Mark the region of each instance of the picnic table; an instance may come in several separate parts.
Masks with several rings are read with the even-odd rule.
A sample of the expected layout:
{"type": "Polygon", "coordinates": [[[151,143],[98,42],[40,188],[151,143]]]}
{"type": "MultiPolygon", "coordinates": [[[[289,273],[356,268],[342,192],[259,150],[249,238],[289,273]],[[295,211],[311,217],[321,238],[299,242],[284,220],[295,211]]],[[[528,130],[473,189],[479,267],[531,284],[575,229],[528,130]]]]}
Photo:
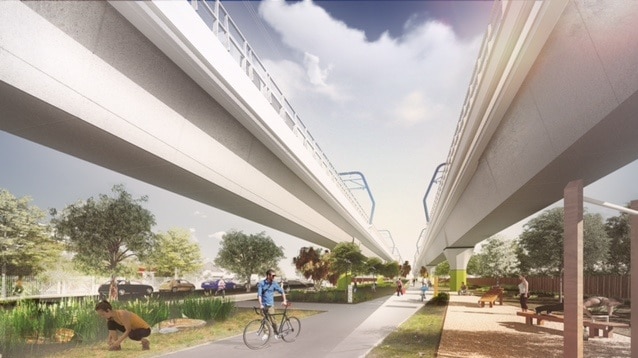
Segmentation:
{"type": "MultiPolygon", "coordinates": [[[[616,322],[602,321],[583,320],[583,325],[589,328],[589,337],[592,338],[599,337],[601,332],[604,338],[609,338],[613,337],[613,328],[629,328],[628,324],[616,322]]],[[[564,317],[560,315],[548,314],[537,314],[533,312],[522,312],[518,311],[516,315],[525,317],[526,321],[526,324],[532,325],[535,318],[538,325],[543,325],[543,321],[551,321],[564,323],[564,317]]]]}

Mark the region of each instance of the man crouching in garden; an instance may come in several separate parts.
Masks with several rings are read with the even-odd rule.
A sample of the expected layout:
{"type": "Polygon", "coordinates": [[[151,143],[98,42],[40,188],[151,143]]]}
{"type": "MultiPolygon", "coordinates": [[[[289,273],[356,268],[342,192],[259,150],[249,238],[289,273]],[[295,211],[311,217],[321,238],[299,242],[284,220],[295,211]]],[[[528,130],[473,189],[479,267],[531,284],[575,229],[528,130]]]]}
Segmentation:
{"type": "Polygon", "coordinates": [[[142,346],[142,350],[150,350],[150,344],[149,340],[145,338],[149,336],[151,332],[150,326],[140,317],[135,313],[125,310],[114,310],[108,301],[102,301],[96,305],[95,311],[103,318],[107,319],[107,326],[109,333],[108,343],[110,351],[114,351],[121,350],[121,344],[127,337],[135,341],[140,341],[142,346]],[[119,338],[117,331],[124,332],[119,338]]]}

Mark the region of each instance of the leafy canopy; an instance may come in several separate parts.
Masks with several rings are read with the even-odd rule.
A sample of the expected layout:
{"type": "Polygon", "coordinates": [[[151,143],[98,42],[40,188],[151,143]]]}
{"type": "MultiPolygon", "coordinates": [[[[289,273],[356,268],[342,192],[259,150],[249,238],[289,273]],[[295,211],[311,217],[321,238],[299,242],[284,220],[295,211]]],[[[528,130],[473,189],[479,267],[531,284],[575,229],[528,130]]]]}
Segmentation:
{"type": "Polygon", "coordinates": [[[411,266],[407,260],[401,265],[400,270],[400,275],[403,277],[407,277],[407,276],[410,272],[412,270],[411,266]]]}
{"type": "Polygon", "coordinates": [[[450,273],[450,266],[448,261],[444,261],[440,263],[435,267],[435,276],[448,276],[450,273]]]}
{"type": "Polygon", "coordinates": [[[362,253],[360,248],[357,244],[350,242],[342,242],[337,244],[331,253],[330,263],[331,262],[332,271],[339,274],[349,273],[355,276],[360,273],[365,273],[366,269],[366,264],[367,258],[362,253]]]}
{"type": "Polygon", "coordinates": [[[392,262],[387,262],[383,267],[382,273],[384,277],[391,278],[393,278],[399,275],[400,271],[400,266],[398,262],[396,261],[390,261],[392,262]]]}
{"type": "Polygon", "coordinates": [[[381,275],[383,274],[384,264],[382,260],[380,258],[376,257],[372,257],[367,260],[365,273],[370,274],[374,276],[381,275]]]}
{"type": "Polygon", "coordinates": [[[61,244],[54,239],[50,233],[49,225],[41,223],[47,214],[36,206],[30,205],[31,197],[16,198],[8,191],[3,188],[0,192],[0,267],[4,266],[7,274],[19,276],[34,275],[42,272],[59,260],[63,248],[61,244]]]}
{"type": "Polygon", "coordinates": [[[611,274],[626,275],[630,273],[631,267],[631,262],[630,258],[631,250],[631,241],[629,219],[629,215],[625,213],[620,214],[620,215],[608,218],[605,225],[606,232],[610,239],[609,256],[604,269],[611,274]]]}
{"type": "Polygon", "coordinates": [[[123,185],[115,185],[112,189],[113,197],[101,193],[97,199],[93,198],[67,206],[59,215],[54,209],[52,212],[57,236],[65,241],[69,251],[75,253],[73,260],[77,268],[85,273],[115,276],[119,272],[119,263],[135,258],[142,260],[146,257],[155,243],[155,237],[150,228],[156,223],[154,217],[148,209],[143,208],[141,204],[147,201],[147,197],[135,199],[124,189],[123,185]]]}
{"type": "MultiPolygon", "coordinates": [[[[277,266],[278,262],[285,257],[283,251],[283,247],[277,246],[272,239],[263,232],[256,234],[247,235],[240,231],[232,230],[223,235],[218,254],[214,261],[216,265],[236,274],[250,284],[250,276],[253,274],[263,274],[269,269],[277,266]]],[[[247,291],[250,291],[250,285],[247,283],[247,291]]]]}
{"type": "Polygon", "coordinates": [[[425,278],[429,276],[429,274],[427,268],[425,266],[421,266],[420,270],[419,271],[419,276],[423,278],[425,278]]]}
{"type": "MultiPolygon", "coordinates": [[[[556,276],[560,276],[563,267],[564,217],[564,209],[560,207],[547,210],[527,223],[518,241],[519,247],[517,254],[520,264],[520,270],[524,273],[535,273],[556,276]]],[[[587,273],[599,272],[607,258],[609,250],[609,240],[600,214],[593,214],[585,213],[583,226],[584,236],[583,250],[584,270],[587,273]]]]}
{"type": "Polygon", "coordinates": [[[320,248],[306,247],[302,247],[299,252],[299,256],[293,258],[293,263],[298,271],[307,279],[312,279],[316,290],[320,289],[322,283],[327,277],[330,271],[330,264],[328,259],[329,253],[320,248]]]}
{"type": "Polygon", "coordinates": [[[182,228],[173,228],[164,233],[158,233],[156,237],[156,245],[145,262],[156,271],[159,276],[173,276],[176,271],[181,275],[196,272],[202,268],[202,258],[200,246],[191,240],[191,232],[182,228]]]}
{"type": "Polygon", "coordinates": [[[494,236],[487,239],[482,246],[481,253],[478,257],[477,268],[481,276],[486,277],[500,278],[501,277],[516,276],[518,272],[519,261],[516,255],[517,251],[517,243],[512,240],[507,240],[499,236],[494,236]]]}

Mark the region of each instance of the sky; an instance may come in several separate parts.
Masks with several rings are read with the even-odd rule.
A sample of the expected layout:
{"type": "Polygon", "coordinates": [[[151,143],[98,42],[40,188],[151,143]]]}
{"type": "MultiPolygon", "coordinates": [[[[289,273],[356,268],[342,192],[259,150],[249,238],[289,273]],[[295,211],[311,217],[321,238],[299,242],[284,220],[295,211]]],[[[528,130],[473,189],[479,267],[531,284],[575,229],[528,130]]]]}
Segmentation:
{"type": "MultiPolygon", "coordinates": [[[[426,223],[422,200],[435,168],[446,159],[492,7],[492,1],[305,1],[291,2],[269,1],[222,1],[229,13],[328,158],[339,172],[359,171],[364,174],[376,202],[373,223],[378,230],[389,230],[403,259],[412,262],[418,237],[426,223]]],[[[207,260],[215,259],[222,234],[233,228],[248,234],[264,231],[285,249],[286,259],[279,264],[288,277],[295,276],[291,261],[301,247],[313,244],[286,234],[44,147],[0,131],[0,186],[18,197],[31,196],[33,204],[45,210],[55,208],[59,210],[76,201],[109,193],[113,185],[122,183],[134,197],[149,196],[146,207],[157,217],[155,231],[165,231],[174,227],[188,228],[207,260]]],[[[635,180],[638,173],[638,163],[635,162],[587,187],[584,195],[623,205],[638,196],[635,180]]],[[[525,220],[500,233],[504,238],[516,238],[525,220]]],[[[370,200],[365,192],[356,189],[355,195],[366,210],[370,210],[370,200]]],[[[617,214],[608,209],[590,208],[607,216],[617,214]]],[[[434,187],[428,201],[430,208],[436,191],[434,187]]]]}

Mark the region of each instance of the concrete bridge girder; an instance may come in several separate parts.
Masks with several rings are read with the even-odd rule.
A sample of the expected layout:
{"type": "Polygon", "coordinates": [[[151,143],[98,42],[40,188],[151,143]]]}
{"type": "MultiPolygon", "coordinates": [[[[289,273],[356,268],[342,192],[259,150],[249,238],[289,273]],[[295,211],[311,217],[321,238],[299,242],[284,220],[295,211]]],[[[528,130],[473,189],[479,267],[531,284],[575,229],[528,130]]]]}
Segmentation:
{"type": "Polygon", "coordinates": [[[315,191],[319,183],[308,183],[308,176],[289,168],[277,155],[232,117],[228,110],[218,103],[106,2],[15,2],[0,2],[0,64],[0,129],[218,208],[326,247],[358,236],[371,253],[387,258],[391,256],[375,243],[356,220],[343,217],[349,210],[335,203],[339,201],[321,190],[315,191]]]}
{"type": "MultiPolygon", "coordinates": [[[[431,224],[428,239],[432,249],[425,248],[421,258],[425,263],[436,262],[441,259],[441,239],[450,247],[470,247],[562,198],[564,185],[575,178],[583,178],[586,186],[638,158],[638,123],[635,119],[638,108],[638,38],[628,34],[635,33],[631,24],[638,20],[638,2],[598,3],[568,1],[542,44],[536,51],[518,54],[530,65],[520,67],[525,72],[509,75],[509,87],[495,88],[487,99],[503,108],[482,112],[472,119],[478,121],[495,115],[493,133],[478,132],[474,140],[475,147],[457,156],[457,162],[465,160],[475,165],[468,167],[462,178],[453,178],[457,186],[449,188],[442,200],[445,204],[433,217],[438,216],[439,223],[431,224]],[[510,100],[500,102],[506,93],[512,94],[510,100]]],[[[487,61],[496,61],[499,54],[495,53],[487,61]]],[[[475,100],[475,108],[482,108],[475,100]]]]}

